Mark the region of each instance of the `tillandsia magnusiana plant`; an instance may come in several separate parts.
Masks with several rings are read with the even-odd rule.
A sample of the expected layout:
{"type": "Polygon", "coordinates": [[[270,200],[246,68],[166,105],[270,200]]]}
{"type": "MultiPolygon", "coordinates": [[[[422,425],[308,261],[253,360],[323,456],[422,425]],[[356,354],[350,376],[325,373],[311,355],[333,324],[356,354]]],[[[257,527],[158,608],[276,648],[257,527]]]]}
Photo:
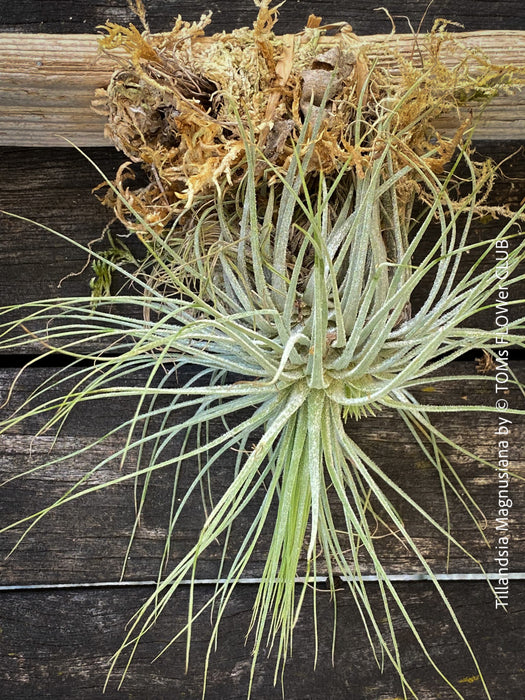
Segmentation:
{"type": "MultiPolygon", "coordinates": [[[[473,658],[487,697],[490,691],[443,590],[393,504],[392,495],[405,502],[447,542],[468,554],[450,531],[449,522],[438,522],[390,477],[358,444],[351,433],[356,420],[395,410],[434,470],[448,511],[461,506],[477,523],[479,510],[443,448],[454,447],[473,460],[476,455],[445,436],[431,421],[431,413],[490,410],[484,406],[422,405],[412,390],[452,379],[445,367],[472,348],[495,354],[494,331],[475,327],[477,315],[492,304],[500,281],[489,256],[497,244],[509,240],[507,288],[524,278],[516,271],[525,254],[525,241],[516,234],[523,213],[485,205],[495,167],[472,159],[468,118],[447,138],[435,130],[435,118],[466,103],[516,88],[522,78],[509,68],[493,66],[480,54],[463,50],[440,22],[428,36],[418,36],[408,57],[388,43],[359,41],[346,22],[326,27],[313,15],[303,33],[282,38],[272,33],[278,10],[261,1],[255,27],[203,38],[208,16],[193,25],[178,19],[171,32],[150,34],[140,5],[145,31],[108,24],[101,48],[116,53],[119,66],[107,89],[98,93],[95,107],[108,115],[107,134],[128,157],[103,198],[145,250],[141,261],[113,239],[109,254],[92,253],[96,275],[91,296],[40,301],[5,310],[1,349],[24,348],[37,342],[71,358],[70,372],[60,371],[1,424],[4,432],[33,416],[45,416],[44,430],[58,430],[74,409],[86,402],[135,397],[135,414],[89,446],[31,468],[31,472],[59,465],[118,433],[123,445],[91,470],[57,501],[7,527],[32,527],[54,508],[104,487],[135,479],[139,485],[135,535],[151,481],[160,469],[173,473],[173,492],[166,547],[156,589],[133,618],[109,673],[127,669],[137,647],[183,582],[197,580],[199,558],[217,539],[225,544],[218,582],[205,608],[189,606],[187,624],[173,636],[187,635],[189,651],[193,621],[206,609],[214,611],[207,665],[225,609],[264,531],[272,532],[249,631],[253,652],[250,689],[262,649],[276,648],[278,677],[291,651],[292,633],[307,589],[323,575],[332,591],[344,576],[379,660],[387,657],[399,673],[405,697],[418,695],[404,675],[391,612],[397,608],[428,659],[457,696],[463,697],[432,659],[374,546],[374,525],[379,522],[402,539],[436,587],[473,658]],[[192,495],[206,491],[215,466],[230,453],[237,454],[230,484],[213,499],[205,494],[206,516],[198,539],[178,561],[171,561],[169,540],[192,495]],[[498,235],[488,242],[471,241],[468,233],[476,215],[506,217],[498,235]],[[362,574],[363,555],[376,573],[386,624],[372,608],[362,574]],[[258,508],[235,551],[228,549],[233,525],[255,499],[258,508]],[[113,296],[108,289],[115,271],[131,283],[128,290],[113,296]],[[198,472],[186,492],[178,488],[181,472],[197,462],[198,472]],[[115,477],[101,484],[89,481],[107,466],[115,467],[115,477]],[[446,45],[463,55],[452,67],[442,60],[446,45]],[[419,308],[411,308],[414,290],[425,287],[427,296],[419,308]],[[187,384],[177,383],[177,373],[188,366],[195,370],[187,384]],[[131,187],[139,167],[143,184],[131,187]],[[459,273],[465,255],[471,263],[459,273]]],[[[509,324],[507,342],[523,347],[523,317],[509,324]]]]}

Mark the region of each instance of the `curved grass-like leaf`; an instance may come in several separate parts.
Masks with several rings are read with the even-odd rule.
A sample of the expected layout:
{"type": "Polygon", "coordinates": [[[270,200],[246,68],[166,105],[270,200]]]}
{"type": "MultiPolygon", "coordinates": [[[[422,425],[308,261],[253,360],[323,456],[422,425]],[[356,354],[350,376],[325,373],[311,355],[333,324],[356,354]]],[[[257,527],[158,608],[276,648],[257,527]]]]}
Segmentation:
{"type": "MultiPolygon", "coordinates": [[[[345,576],[379,664],[387,657],[399,673],[405,694],[417,694],[404,676],[392,611],[402,616],[429,661],[458,698],[462,695],[435,664],[377,553],[372,523],[381,521],[408,546],[436,588],[474,663],[488,698],[489,692],[479,665],[440,584],[391,501],[392,492],[448,543],[469,554],[450,532],[457,503],[477,522],[481,513],[445,453],[443,444],[475,458],[473,453],[444,436],[430,421],[430,413],[492,410],[485,406],[420,405],[410,389],[453,379],[437,373],[470,348],[496,352],[494,331],[462,327],[491,305],[500,282],[495,267],[482,268],[491,250],[503,241],[515,243],[507,258],[507,288],[525,277],[517,272],[525,254],[525,241],[512,232],[521,211],[488,243],[469,243],[468,236],[481,188],[466,149],[461,150],[444,179],[437,178],[430,165],[433,152],[411,158],[396,172],[391,154],[397,143],[392,114],[386,114],[377,126],[386,145],[362,176],[346,166],[334,177],[307,172],[312,149],[301,150],[307,127],[300,136],[285,177],[256,149],[253,134],[243,133],[247,164],[241,199],[220,194],[202,203],[201,216],[181,239],[175,229],[162,238],[137,216],[150,238],[144,241],[149,259],[134,273],[107,259],[108,265],[126,276],[141,293],[42,301],[2,310],[2,316],[24,316],[1,322],[0,350],[25,347],[36,342],[72,358],[72,372],[59,371],[0,424],[2,433],[35,416],[44,421],[40,432],[59,431],[73,411],[87,403],[129,396],[137,401],[133,416],[91,443],[66,456],[53,457],[16,478],[77,458],[110,437],[121,435],[121,446],[89,471],[56,502],[5,526],[3,531],[23,525],[27,532],[55,508],[101,489],[132,480],[136,483],[136,520],[129,545],[136,534],[151,482],[158,470],[171,470],[173,485],[166,543],[156,589],[133,618],[109,671],[125,674],[140,641],[149,631],[183,582],[191,581],[187,624],[172,637],[186,635],[188,664],[193,623],[207,610],[213,610],[214,622],[206,664],[216,641],[222,616],[264,530],[272,535],[248,633],[253,649],[252,682],[263,647],[277,651],[276,681],[291,651],[293,631],[308,585],[323,567],[333,593],[336,575],[345,576]],[[397,410],[423,455],[435,469],[445,503],[446,522],[440,523],[387,475],[352,437],[352,419],[378,414],[382,409],[397,410]],[[169,540],[192,495],[201,492],[206,515],[199,538],[180,560],[172,563],[169,540]],[[200,556],[221,537],[224,543],[220,582],[204,608],[194,609],[193,593],[200,556]],[[400,183],[410,174],[432,198],[428,211],[412,224],[410,200],[407,219],[400,219],[400,183]],[[380,625],[368,597],[361,571],[360,552],[365,553],[377,575],[386,627],[380,625]],[[209,481],[215,465],[232,450],[238,450],[230,485],[216,496],[209,481]],[[462,162],[470,172],[470,191],[457,206],[449,194],[450,182],[462,162]],[[236,520],[257,500],[257,511],[235,553],[227,547],[236,520]],[[418,267],[411,262],[436,219],[440,232],[418,267]],[[412,293],[421,284],[429,286],[428,298],[414,314],[410,313],[412,293]],[[180,492],[180,471],[196,461],[198,470],[186,492],[180,492]],[[184,385],[173,383],[178,371],[190,365],[198,370],[184,385]],[[103,483],[90,484],[90,477],[107,466],[115,475],[103,483]],[[341,511],[345,532],[335,526],[331,491],[341,511]],[[210,250],[203,233],[208,225],[217,233],[214,251],[210,250]],[[465,255],[475,258],[464,277],[458,278],[460,262],[465,255]],[[257,163],[265,163],[265,182],[258,182],[257,163]],[[145,383],[136,381],[137,373],[148,373],[145,383]],[[218,421],[223,425],[218,435],[210,428],[218,421]],[[235,416],[248,408],[251,412],[240,421],[235,416]],[[304,577],[298,594],[298,576],[304,577]]],[[[507,342],[523,347],[524,317],[509,323],[507,342]]],[[[320,128],[320,118],[312,127],[313,139],[320,128]]]]}

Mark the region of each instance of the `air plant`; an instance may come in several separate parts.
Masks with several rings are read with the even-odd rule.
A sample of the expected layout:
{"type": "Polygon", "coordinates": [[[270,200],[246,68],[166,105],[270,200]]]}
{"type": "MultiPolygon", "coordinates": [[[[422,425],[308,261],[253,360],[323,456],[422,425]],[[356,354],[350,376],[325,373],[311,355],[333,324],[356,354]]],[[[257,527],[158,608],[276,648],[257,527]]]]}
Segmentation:
{"type": "MultiPolygon", "coordinates": [[[[109,24],[102,48],[124,48],[127,57],[96,102],[109,115],[108,134],[130,159],[107,185],[105,200],[144,247],[142,261],[123,248],[109,255],[95,254],[98,295],[48,300],[5,309],[1,349],[20,349],[38,342],[71,358],[70,372],[60,371],[1,424],[3,432],[34,415],[46,418],[43,430],[59,430],[72,411],[88,402],[128,396],[137,400],[134,415],[88,446],[33,467],[27,473],[63,464],[119,433],[123,446],[106,457],[54,503],[5,527],[33,526],[58,506],[108,486],[136,479],[138,487],[136,533],[150,485],[159,469],[173,474],[173,491],[166,546],[155,590],[133,618],[109,671],[127,670],[136,649],[184,581],[196,582],[200,555],[218,540],[225,545],[218,584],[205,606],[195,610],[191,594],[186,625],[172,639],[186,635],[188,659],[193,622],[207,609],[214,614],[207,665],[225,609],[263,533],[270,530],[271,538],[248,632],[253,652],[250,689],[262,648],[277,650],[276,680],[290,653],[293,630],[307,590],[323,575],[333,593],[339,576],[345,578],[378,659],[387,657],[399,673],[405,697],[418,695],[404,675],[393,620],[394,608],[404,618],[426,657],[458,697],[463,697],[432,660],[375,547],[373,527],[378,520],[404,541],[434,585],[471,654],[488,698],[490,694],[476,659],[439,582],[393,504],[392,495],[405,502],[447,542],[475,560],[450,532],[454,508],[463,507],[477,524],[480,511],[447,455],[450,446],[483,463],[467,448],[454,443],[432,423],[432,413],[492,410],[484,405],[422,405],[412,390],[452,379],[445,367],[471,349],[496,354],[495,331],[474,327],[478,314],[493,305],[500,281],[489,256],[500,242],[515,239],[508,255],[507,289],[524,278],[517,270],[525,255],[525,241],[514,233],[524,211],[492,210],[484,203],[494,175],[493,165],[475,163],[469,144],[470,124],[464,121],[452,137],[441,136],[432,125],[438,115],[470,99],[487,98],[518,83],[517,77],[473,54],[451,69],[439,58],[442,44],[452,40],[441,23],[417,44],[422,51],[409,60],[384,45],[366,46],[342,22],[329,50],[320,48],[321,22],[313,17],[302,35],[280,39],[271,32],[277,12],[262,2],[255,28],[214,36],[208,44],[199,39],[208,19],[192,25],[178,20],[173,31],[158,35],[109,24]],[[353,422],[373,415],[380,422],[382,409],[396,412],[436,473],[450,521],[438,522],[388,475],[352,436],[353,422]],[[205,497],[206,515],[198,540],[177,562],[170,559],[170,537],[194,493],[206,493],[216,464],[233,452],[237,457],[229,486],[214,498],[205,497]],[[498,235],[488,242],[472,241],[468,235],[475,216],[490,213],[508,216],[498,235]],[[363,554],[376,572],[387,627],[381,626],[369,600],[362,573],[363,554]],[[234,552],[228,547],[233,526],[254,500],[258,509],[234,552]],[[131,283],[127,292],[102,295],[115,271],[131,283]],[[148,183],[131,189],[132,162],[142,164],[148,183]],[[198,471],[190,486],[181,492],[179,475],[197,461],[198,471]],[[89,480],[108,465],[116,468],[113,479],[92,485],[89,480]],[[420,308],[412,309],[413,291],[424,286],[428,293],[420,308]],[[195,371],[184,385],[176,379],[185,366],[195,371]],[[382,67],[385,55],[395,67],[395,74],[382,67]],[[468,255],[468,270],[460,274],[460,262],[468,255]]],[[[523,317],[509,324],[507,342],[523,347],[523,317]]]]}

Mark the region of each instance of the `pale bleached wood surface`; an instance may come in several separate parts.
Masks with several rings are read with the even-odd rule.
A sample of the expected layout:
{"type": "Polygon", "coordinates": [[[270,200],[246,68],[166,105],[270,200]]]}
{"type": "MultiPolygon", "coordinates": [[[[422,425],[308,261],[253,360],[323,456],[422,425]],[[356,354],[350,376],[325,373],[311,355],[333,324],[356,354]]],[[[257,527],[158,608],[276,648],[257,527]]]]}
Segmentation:
{"type": "MultiPolygon", "coordinates": [[[[113,60],[98,54],[96,35],[64,35],[5,33],[0,35],[0,145],[25,146],[69,146],[64,137],[83,147],[108,145],[103,135],[104,119],[89,107],[96,88],[106,86],[115,64],[113,60]]],[[[496,98],[480,117],[476,132],[478,139],[520,139],[525,137],[525,90],[516,95],[508,95],[496,98]]],[[[493,63],[525,66],[525,31],[479,31],[467,33],[458,33],[453,36],[472,49],[481,50],[493,63]]],[[[409,35],[373,35],[359,38],[362,42],[374,45],[386,39],[405,55],[413,54],[414,38],[409,35]]],[[[452,66],[460,60],[459,51],[451,44],[443,55],[452,66]]],[[[459,121],[456,115],[440,122],[440,128],[452,129],[459,121]]],[[[325,38],[329,43],[334,38],[325,38]]]]}

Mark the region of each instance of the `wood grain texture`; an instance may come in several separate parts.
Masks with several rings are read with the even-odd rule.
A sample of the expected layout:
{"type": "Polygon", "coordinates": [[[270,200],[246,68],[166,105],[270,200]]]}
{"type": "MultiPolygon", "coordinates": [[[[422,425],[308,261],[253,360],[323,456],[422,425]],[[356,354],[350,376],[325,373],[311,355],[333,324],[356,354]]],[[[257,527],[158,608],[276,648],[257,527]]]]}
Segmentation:
{"type": "MultiPolygon", "coordinates": [[[[110,21],[126,24],[136,20],[126,0],[19,0],[0,5],[0,31],[36,33],[92,33],[98,25],[110,21]]],[[[460,3],[454,0],[435,0],[430,6],[426,0],[391,0],[385,4],[398,25],[398,31],[409,31],[408,21],[416,30],[422,21],[422,29],[426,31],[431,27],[435,19],[443,17],[462,24],[467,31],[503,29],[525,30],[525,6],[518,0],[465,0],[460,3]]],[[[303,28],[310,13],[321,16],[327,24],[345,19],[351,23],[355,31],[361,34],[388,33],[391,28],[391,22],[384,11],[377,11],[378,3],[374,0],[355,0],[348,6],[336,0],[288,0],[280,9],[279,32],[296,32],[303,28]]],[[[151,31],[165,31],[178,14],[191,21],[199,20],[202,12],[213,11],[213,28],[217,31],[230,31],[234,28],[250,25],[255,19],[257,11],[251,0],[205,0],[197,4],[191,0],[144,0],[151,31]]]]}
{"type": "Polygon", "coordinates": [[[103,135],[104,120],[92,111],[91,103],[96,89],[107,85],[114,66],[113,62],[104,57],[97,58],[97,39],[92,36],[83,36],[0,34],[0,144],[5,145],[41,145],[70,146],[63,139],[71,139],[79,146],[95,146],[106,145],[103,135]]]}
{"type": "MultiPolygon", "coordinates": [[[[98,56],[96,36],[90,35],[59,35],[37,34],[33,35],[4,33],[0,35],[0,145],[27,146],[69,146],[65,139],[69,139],[79,146],[102,146],[107,144],[103,134],[104,118],[94,113],[90,106],[96,88],[107,86],[115,64],[107,56],[98,56]]],[[[525,90],[516,95],[498,97],[481,116],[476,127],[476,137],[486,139],[511,139],[525,137],[525,90]]],[[[469,49],[482,51],[492,61],[499,64],[525,65],[525,31],[485,31],[457,35],[458,39],[469,49]]],[[[370,56],[374,57],[374,44],[387,41],[404,55],[412,54],[415,40],[409,35],[360,37],[363,43],[371,47],[370,56]]],[[[439,119],[439,128],[444,132],[453,132],[465,116],[452,115],[439,119]]],[[[442,51],[445,62],[453,66],[461,61],[461,54],[451,47],[442,51]]]]}
{"type": "MultiPolygon", "coordinates": [[[[81,154],[71,149],[6,149],[0,149],[0,208],[26,217],[48,226],[85,245],[100,237],[104,228],[111,218],[111,211],[102,206],[92,191],[103,179],[81,154]]],[[[0,214],[0,239],[1,255],[0,296],[2,305],[65,295],[83,295],[87,293],[91,274],[89,270],[82,276],[75,276],[84,268],[87,258],[86,253],[54,235],[28,223],[0,214]]],[[[123,158],[112,149],[86,150],[110,179],[114,175],[123,158]]]]}
{"type": "MultiPolygon", "coordinates": [[[[151,660],[184,621],[189,592],[182,590],[148,636],[143,639],[123,687],[117,691],[118,678],[112,679],[105,693],[101,694],[110,657],[122,640],[125,623],[150,592],[142,589],[0,593],[0,681],[3,700],[32,700],[37,697],[52,700],[119,700],[124,697],[133,700],[201,700],[204,659],[210,632],[209,618],[203,615],[194,627],[188,674],[184,668],[184,638],[152,664],[151,660]]],[[[289,700],[396,700],[402,696],[399,683],[388,664],[382,674],[373,660],[361,621],[346,591],[337,592],[338,619],[334,664],[331,659],[333,616],[328,595],[318,594],[319,654],[315,673],[313,669],[312,598],[308,593],[295,630],[293,658],[288,662],[284,678],[285,697],[289,700]]],[[[448,583],[443,586],[479,660],[494,700],[521,700],[525,674],[521,662],[525,653],[524,629],[525,585],[518,581],[512,588],[512,605],[508,615],[494,609],[494,599],[486,585],[475,583],[448,583]]],[[[466,700],[479,700],[483,697],[477,673],[435,590],[423,582],[395,586],[434,658],[466,700]]],[[[222,628],[217,651],[211,654],[206,700],[245,700],[250,669],[250,647],[243,644],[256,588],[247,586],[233,594],[222,628]]],[[[392,615],[398,634],[406,674],[421,700],[451,700],[458,698],[430,668],[398,613],[392,615]]],[[[256,671],[252,696],[253,700],[280,700],[282,688],[273,686],[273,654],[268,660],[262,652],[256,671]]],[[[194,604],[202,603],[212,591],[212,587],[197,587],[194,604]]],[[[369,584],[366,589],[379,612],[381,604],[376,586],[369,584]]]]}
{"type": "MultiPolygon", "coordinates": [[[[135,516],[133,479],[62,506],[28,534],[18,550],[0,565],[3,584],[48,584],[118,580],[135,516]]],[[[96,465],[122,447],[126,434],[115,435],[78,457],[12,482],[6,481],[52,456],[59,457],[99,439],[122,420],[132,416],[136,403],[131,399],[91,403],[72,415],[52,449],[53,434],[34,437],[43,422],[34,420],[22,424],[3,439],[3,453],[0,459],[0,497],[3,503],[0,528],[55,501],[96,465]]],[[[444,527],[446,522],[438,475],[425,458],[398,417],[392,412],[382,411],[380,417],[348,422],[349,434],[386,472],[444,527]]],[[[498,570],[493,560],[497,533],[498,478],[494,472],[466,456],[445,449],[466,487],[483,507],[487,521],[482,524],[489,546],[485,545],[473,521],[454,496],[450,496],[452,533],[490,572],[498,570]]],[[[154,474],[148,492],[148,501],[127,566],[126,579],[133,581],[156,578],[168,527],[174,469],[168,467],[154,474]]],[[[433,417],[433,422],[448,436],[484,460],[497,461],[496,414],[463,413],[433,417]]],[[[425,557],[438,572],[447,572],[446,540],[397,495],[388,490],[394,504],[425,557]]],[[[457,382],[446,385],[432,384],[431,378],[427,388],[414,393],[424,405],[445,402],[453,405],[494,404],[495,396],[492,382],[457,382]]],[[[525,484],[516,477],[509,486],[514,504],[508,529],[512,539],[511,570],[525,571],[525,484]]],[[[197,539],[204,517],[199,494],[195,494],[179,521],[172,538],[171,561],[178,561],[197,539]]],[[[387,570],[392,574],[422,572],[420,561],[394,537],[380,526],[376,544],[387,570]]],[[[50,376],[50,369],[30,369],[21,376],[6,412],[15,409],[34,387],[50,376]]],[[[525,447],[520,439],[521,418],[516,418],[510,434],[511,470],[525,479],[525,447]]],[[[232,451],[213,469],[212,484],[215,500],[229,486],[236,456],[232,451]]],[[[230,554],[235,552],[260,503],[257,497],[243,513],[232,536],[230,554]]],[[[214,578],[218,572],[221,549],[218,543],[203,554],[199,577],[214,578]]],[[[245,576],[261,576],[271,530],[266,528],[245,576]]],[[[455,546],[450,553],[449,573],[479,572],[477,565],[455,546]]],[[[121,474],[118,462],[108,464],[87,480],[88,487],[105,483],[121,474]]],[[[0,559],[4,559],[23,531],[23,526],[0,536],[0,559]]],[[[182,471],[179,496],[191,484],[198,466],[191,461],[182,471]]],[[[456,376],[475,373],[474,363],[454,363],[448,371],[456,376]]],[[[16,374],[15,370],[0,371],[0,385],[4,393],[16,374]]],[[[514,362],[513,370],[525,380],[525,363],[514,362]]],[[[523,403],[517,394],[509,396],[510,405],[517,409],[523,403]]],[[[374,573],[370,562],[363,556],[362,572],[374,573]]],[[[178,422],[189,416],[188,409],[175,415],[178,422]]],[[[133,385],[140,386],[146,377],[138,373],[133,385]]],[[[338,520],[337,500],[332,492],[336,524],[338,520]]],[[[177,440],[167,455],[176,454],[177,440]]],[[[130,462],[124,473],[131,473],[134,464],[130,462]]],[[[211,427],[219,434],[223,425],[211,427]]]]}

